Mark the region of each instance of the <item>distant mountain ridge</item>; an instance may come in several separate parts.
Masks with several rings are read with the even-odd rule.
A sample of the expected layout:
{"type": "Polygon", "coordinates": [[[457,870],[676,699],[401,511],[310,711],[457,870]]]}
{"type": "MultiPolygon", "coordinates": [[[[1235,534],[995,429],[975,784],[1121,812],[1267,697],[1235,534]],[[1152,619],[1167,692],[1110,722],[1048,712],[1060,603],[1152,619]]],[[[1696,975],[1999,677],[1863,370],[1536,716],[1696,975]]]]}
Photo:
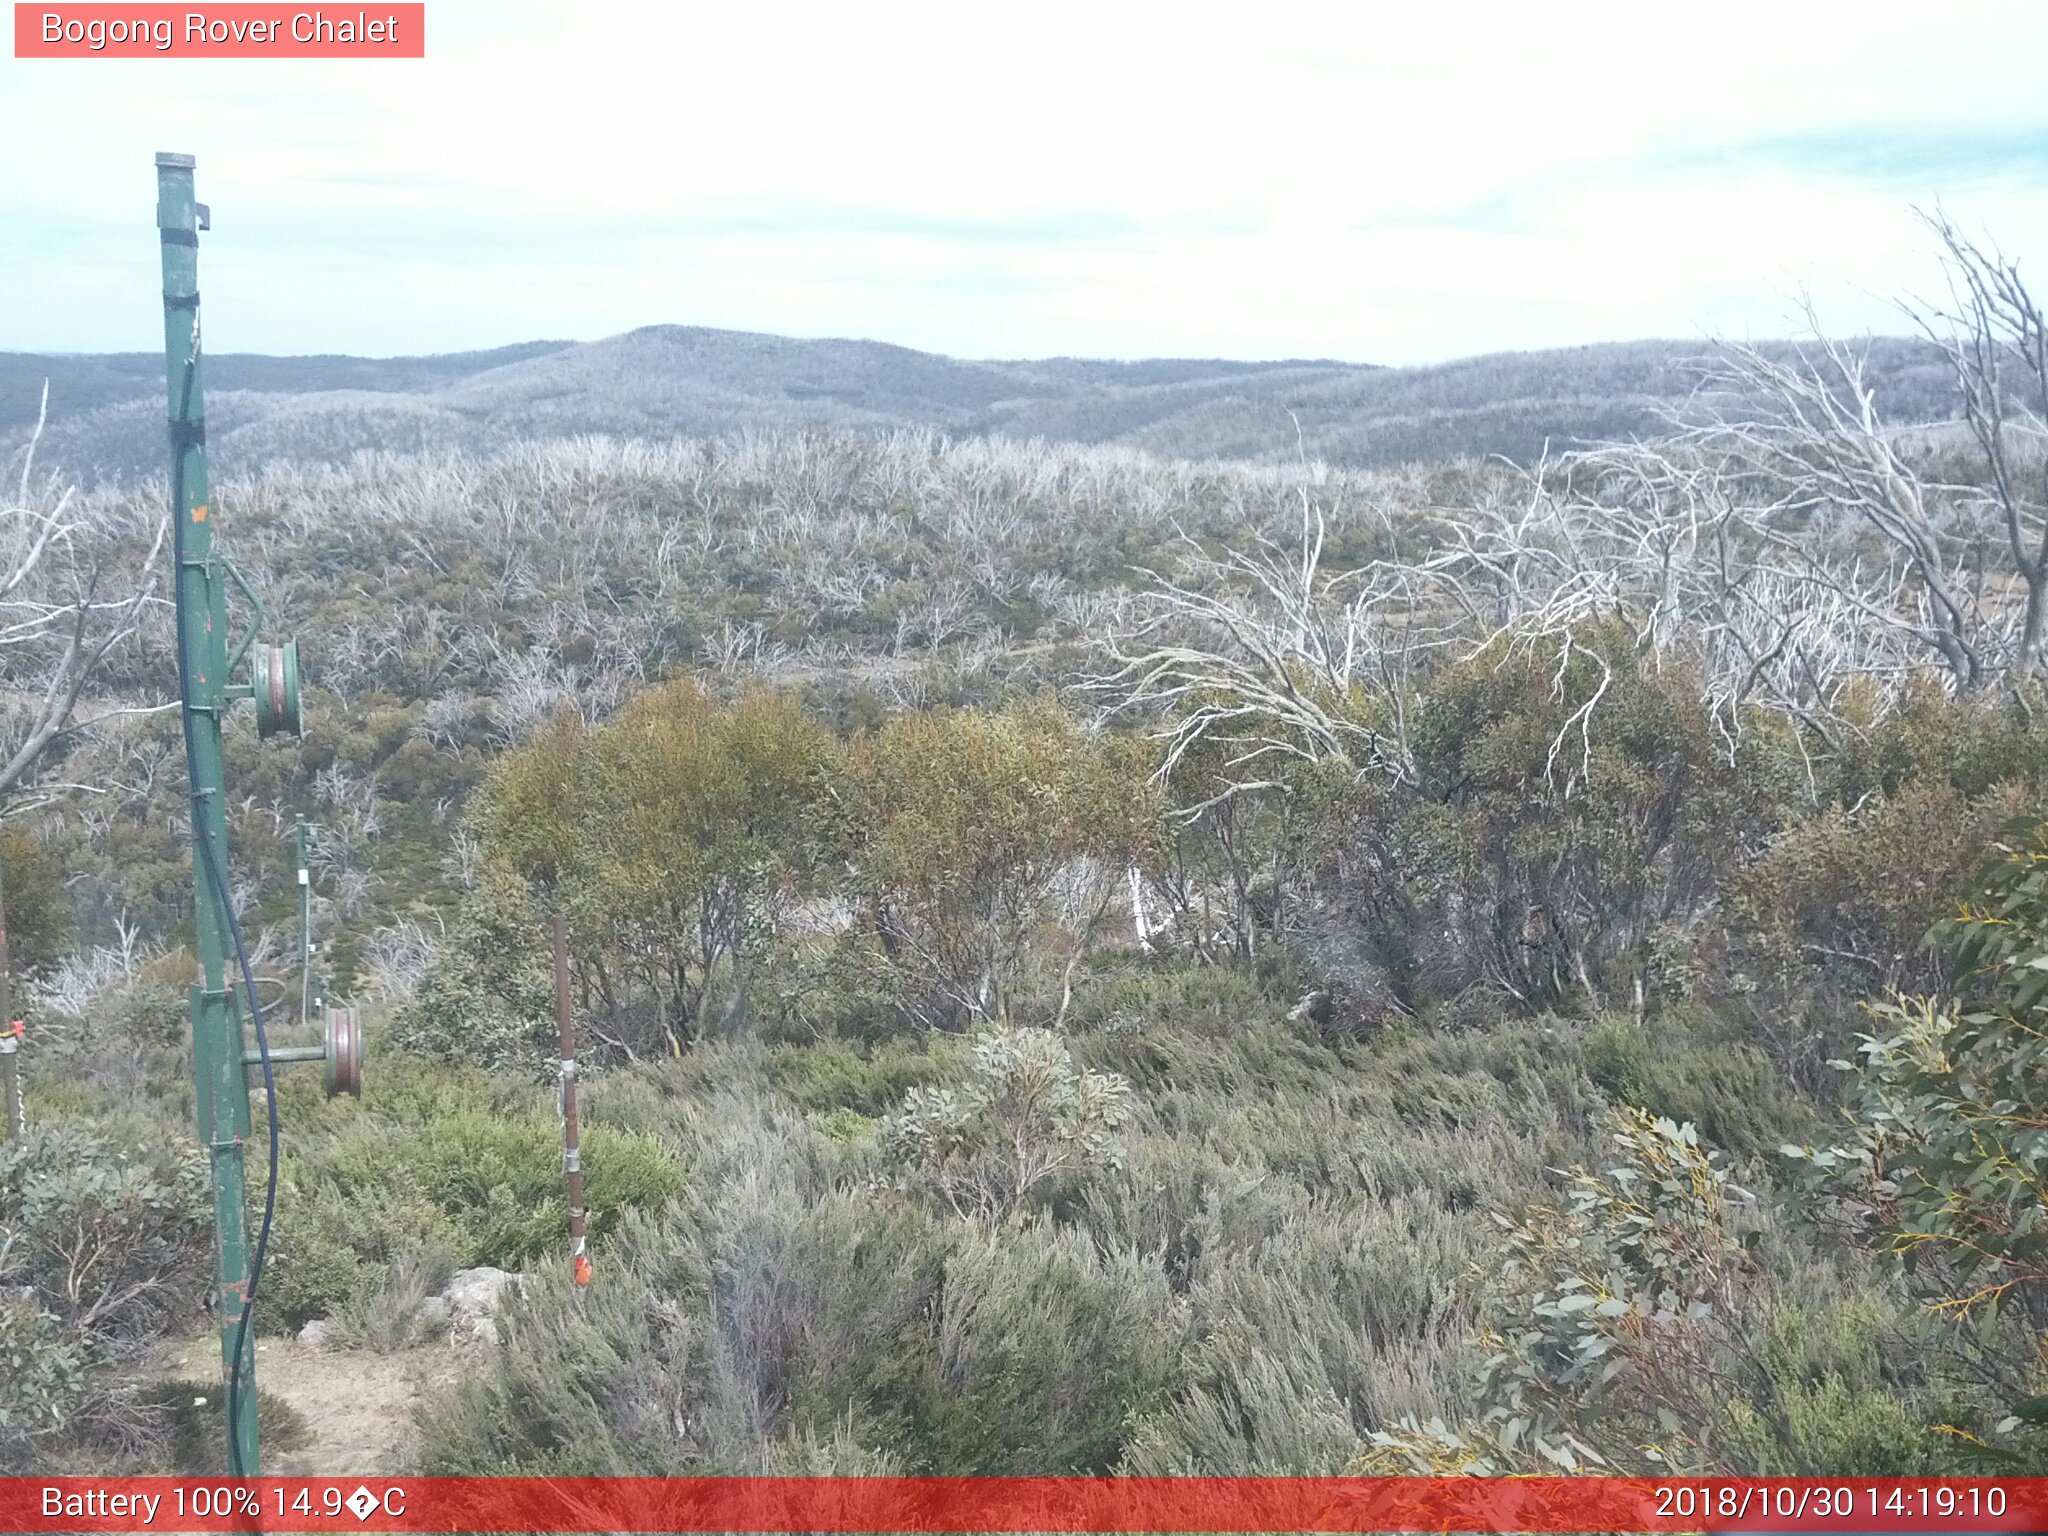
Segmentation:
{"type": "MultiPolygon", "coordinates": [[[[661,324],[590,343],[537,341],[481,352],[384,359],[229,354],[207,359],[209,436],[218,472],[252,470],[271,460],[341,461],[360,451],[489,450],[520,439],[593,433],[662,437],[758,429],[935,427],[950,433],[1123,443],[1170,457],[1261,459],[1307,452],[1335,463],[1366,466],[1487,455],[1529,459],[1547,443],[1626,436],[1655,429],[1657,407],[1686,395],[1706,342],[1644,341],[1487,356],[1422,367],[1390,368],[1325,360],[963,360],[873,341],[819,340],[661,324]]],[[[0,443],[17,448],[33,423],[44,379],[50,380],[50,419],[42,459],[88,481],[154,474],[164,462],[162,357],[144,353],[54,356],[0,352],[0,443]]],[[[1901,422],[1947,418],[1948,374],[1939,354],[1925,343],[1880,338],[1869,344],[1872,374],[1889,414],[1901,422]]]]}

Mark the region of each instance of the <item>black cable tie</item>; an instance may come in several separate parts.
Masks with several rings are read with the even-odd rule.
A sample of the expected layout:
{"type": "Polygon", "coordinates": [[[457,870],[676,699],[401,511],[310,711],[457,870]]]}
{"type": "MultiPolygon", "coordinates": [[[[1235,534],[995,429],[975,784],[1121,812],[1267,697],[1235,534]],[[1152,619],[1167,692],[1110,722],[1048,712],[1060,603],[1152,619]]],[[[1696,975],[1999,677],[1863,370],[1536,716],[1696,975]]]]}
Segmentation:
{"type": "Polygon", "coordinates": [[[188,295],[177,295],[167,291],[162,294],[166,307],[197,309],[200,301],[200,294],[196,290],[188,295]]]}
{"type": "Polygon", "coordinates": [[[196,249],[199,244],[196,231],[177,229],[160,229],[161,243],[169,245],[188,246],[196,249]]]}
{"type": "Polygon", "coordinates": [[[173,420],[168,423],[172,448],[203,447],[206,441],[205,421],[201,419],[188,421],[173,420]]]}

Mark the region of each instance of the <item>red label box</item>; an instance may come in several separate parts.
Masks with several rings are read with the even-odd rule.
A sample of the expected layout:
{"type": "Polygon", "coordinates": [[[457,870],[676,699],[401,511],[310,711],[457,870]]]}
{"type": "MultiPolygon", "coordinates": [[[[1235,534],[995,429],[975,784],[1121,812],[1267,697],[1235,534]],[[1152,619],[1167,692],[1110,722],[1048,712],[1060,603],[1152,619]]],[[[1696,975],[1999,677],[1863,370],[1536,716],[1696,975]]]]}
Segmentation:
{"type": "Polygon", "coordinates": [[[255,3],[194,4],[46,3],[18,0],[14,7],[14,53],[17,58],[283,58],[300,57],[421,58],[425,57],[425,3],[373,3],[353,6],[255,3]]]}
{"type": "Polygon", "coordinates": [[[45,1533],[325,1531],[375,1533],[1007,1533],[1382,1533],[1415,1532],[1650,1533],[1941,1533],[1945,1536],[2048,1531],[2048,1479],[1805,1478],[1656,1480],[1617,1478],[1066,1478],[736,1477],[683,1478],[376,1478],[356,1479],[0,1478],[0,1531],[45,1533]]]}

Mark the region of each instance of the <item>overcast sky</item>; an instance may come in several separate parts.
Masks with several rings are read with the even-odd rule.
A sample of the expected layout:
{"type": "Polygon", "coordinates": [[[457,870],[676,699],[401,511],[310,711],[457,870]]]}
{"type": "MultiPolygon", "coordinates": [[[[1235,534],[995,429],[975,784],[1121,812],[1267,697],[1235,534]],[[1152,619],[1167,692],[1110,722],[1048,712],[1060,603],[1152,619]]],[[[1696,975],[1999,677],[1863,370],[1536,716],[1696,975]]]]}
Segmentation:
{"type": "Polygon", "coordinates": [[[404,354],[487,347],[537,337],[595,338],[655,322],[877,339],[965,356],[1307,356],[1394,363],[1639,336],[1788,335],[1802,287],[1841,332],[1902,329],[1889,298],[1930,288],[1937,271],[1910,207],[1939,199],[1962,223],[2048,271],[2048,4],[1718,3],[1714,5],[1126,4],[633,4],[429,0],[425,61],[0,60],[0,142],[9,146],[0,234],[0,350],[145,350],[161,345],[152,153],[193,152],[215,225],[201,252],[210,349],[404,354]]]}

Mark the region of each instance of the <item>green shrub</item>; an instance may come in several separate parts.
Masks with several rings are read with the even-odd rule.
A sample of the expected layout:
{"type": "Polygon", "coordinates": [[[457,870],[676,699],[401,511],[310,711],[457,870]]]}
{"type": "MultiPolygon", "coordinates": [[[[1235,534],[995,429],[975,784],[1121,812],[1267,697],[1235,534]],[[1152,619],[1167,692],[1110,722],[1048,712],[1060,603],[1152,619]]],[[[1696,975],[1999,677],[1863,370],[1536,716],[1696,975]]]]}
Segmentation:
{"type": "Polygon", "coordinates": [[[1871,690],[1847,689],[1840,705],[1852,729],[1844,732],[1824,787],[1832,802],[1845,808],[1896,795],[1915,785],[1944,785],[1968,802],[2018,781],[2033,781],[2039,764],[2048,759],[2048,723],[2043,720],[2037,686],[2023,679],[2015,691],[1989,690],[1960,695],[1949,692],[1938,678],[1922,673],[1910,679],[1891,708],[1880,713],[1871,690]]]}
{"type": "Polygon", "coordinates": [[[930,1086],[955,1074],[964,1051],[953,1037],[923,1035],[880,1040],[866,1046],[830,1039],[807,1046],[771,1046],[765,1056],[768,1085],[800,1107],[813,1111],[847,1109],[872,1118],[885,1114],[915,1088],[930,1086]]]}
{"type": "Polygon", "coordinates": [[[556,1030],[548,942],[532,896],[517,880],[497,870],[487,872],[466,903],[415,994],[395,1013],[389,1039],[401,1050],[432,1060],[534,1071],[554,1048],[556,1030]]]}
{"type": "Polygon", "coordinates": [[[198,1151],[159,1144],[120,1146],[89,1132],[63,1127],[31,1127],[27,1135],[0,1144],[0,1284],[24,1287],[69,1330],[90,1342],[110,1344],[149,1336],[196,1303],[203,1284],[212,1203],[198,1151]]]}
{"type": "Polygon", "coordinates": [[[1740,1037],[1733,1027],[1686,1009],[1674,1009],[1642,1023],[1624,1016],[1603,1018],[1586,1031],[1583,1047],[1587,1076],[1619,1104],[1643,1109],[1655,1116],[1695,1125],[1704,1139],[1742,1157],[1768,1155],[1789,1139],[1810,1134],[1815,1118],[1812,1106],[1796,1092],[1761,1047],[1740,1037]]]}
{"type": "Polygon", "coordinates": [[[1952,908],[1983,860],[1986,843],[2023,808],[2027,793],[2016,783],[1998,786],[1971,797],[1940,780],[1905,782],[1853,809],[1828,807],[1790,824],[1764,856],[1730,880],[1727,909],[1735,946],[1722,964],[1769,986],[1774,1002],[1822,987],[1834,998],[1939,987],[1946,979],[1946,958],[1925,944],[1927,929],[1952,908]]]}
{"type": "Polygon", "coordinates": [[[1065,1044],[1048,1030],[989,1030],[976,1038],[971,1066],[957,1087],[913,1088],[883,1126],[883,1146],[904,1187],[929,1190],[957,1214],[1011,1219],[1082,1174],[1120,1166],[1124,1150],[1116,1135],[1129,1119],[1130,1084],[1117,1075],[1077,1069],[1065,1044]]]}
{"type": "Polygon", "coordinates": [[[1101,935],[1124,869],[1150,860],[1160,831],[1145,744],[1127,737],[1093,735],[1053,703],[1047,702],[1004,710],[903,714],[848,746],[847,770],[855,806],[846,838],[857,892],[876,934],[881,958],[914,1015],[930,1022],[1007,1021],[1027,989],[1036,963],[1055,956],[1067,962],[1060,992],[1101,935]]]}
{"type": "Polygon", "coordinates": [[[2033,823],[2000,845],[2001,858],[1955,917],[1939,925],[1933,936],[1963,979],[1954,1000],[1902,999],[1873,1007],[1877,1028],[1863,1038],[1853,1061],[1836,1063],[1849,1078],[1849,1134],[1832,1144],[1784,1147],[1789,1162],[1823,1204],[1823,1216],[1842,1237],[1894,1264],[1911,1291],[1959,1331],[1965,1375],[2002,1406],[1993,1432],[2018,1455],[2048,1456],[2048,1378],[2042,1367],[2048,1340],[2048,1044],[2048,823],[2033,823]]]}
{"type": "Polygon", "coordinates": [[[1250,968],[1168,961],[1135,966],[1125,955],[1115,955],[1115,965],[1090,976],[1082,983],[1072,1021],[1077,1028],[1095,1027],[1122,1033],[1158,1026],[1194,1031],[1233,1029],[1271,1018],[1281,1011],[1250,968]]]}
{"type": "MultiPolygon", "coordinates": [[[[491,1264],[512,1270],[563,1245],[567,1228],[560,1131],[551,1114],[508,1115],[486,1105],[457,1102],[413,1124],[365,1121],[338,1136],[303,1170],[293,1170],[299,1185],[333,1193],[349,1210],[350,1247],[364,1256],[388,1257],[392,1210],[404,1212],[409,1202],[442,1221],[411,1223],[411,1230],[449,1236],[464,1265],[491,1264]]],[[[593,1124],[581,1138],[591,1238],[602,1242],[627,1207],[657,1209],[680,1188],[680,1171],[652,1139],[593,1124]]]]}
{"type": "Polygon", "coordinates": [[[1488,983],[1530,1010],[1585,1001],[1615,1005],[1650,981],[1652,935],[1705,909],[1730,871],[1765,842],[1782,813],[1788,743],[1760,721],[1731,751],[1688,667],[1651,664],[1626,628],[1606,624],[1579,632],[1566,663],[1504,641],[1433,679],[1415,702],[1408,729],[1418,783],[1395,790],[1374,790],[1351,822],[1383,827],[1381,849],[1357,848],[1348,885],[1393,883],[1403,895],[1398,902],[1361,890],[1359,910],[1382,915],[1378,943],[1412,1005],[1488,983]]]}
{"type": "Polygon", "coordinates": [[[257,1301],[257,1325],[267,1330],[296,1330],[309,1320],[330,1316],[374,1285],[378,1267],[391,1258],[390,1237],[372,1230],[390,1222],[390,1208],[380,1208],[374,1216],[353,1210],[347,1201],[330,1191],[318,1193],[293,1187],[290,1199],[281,1196],[257,1301]]]}
{"type": "Polygon", "coordinates": [[[984,1475],[1109,1471],[1120,1456],[1127,1424],[1171,1391],[1186,1327],[1161,1277],[1131,1259],[1106,1257],[1086,1237],[1037,1224],[994,1234],[855,1191],[803,1191],[788,1183],[790,1142],[777,1140],[748,1189],[715,1191],[660,1227],[634,1216],[585,1302],[569,1301],[566,1286],[540,1285],[507,1318],[504,1344],[476,1375],[424,1412],[422,1466],[427,1471],[722,1473],[817,1467],[984,1475]]]}
{"type": "Polygon", "coordinates": [[[36,976],[52,968],[62,956],[70,935],[71,915],[64,888],[64,870],[48,845],[17,824],[0,831],[0,879],[4,884],[9,969],[17,976],[36,976]]]}
{"type": "Polygon", "coordinates": [[[25,1460],[18,1468],[14,1463],[28,1455],[38,1438],[64,1431],[89,1390],[85,1340],[32,1298],[9,1292],[0,1295],[0,1401],[0,1468],[10,1472],[27,1472],[25,1460]]]}
{"type": "Polygon", "coordinates": [[[904,1318],[895,1334],[831,1362],[820,1358],[806,1399],[821,1417],[842,1394],[866,1405],[869,1421],[888,1431],[886,1440],[909,1464],[937,1474],[1020,1475],[1105,1473],[1117,1466],[1131,1422],[1157,1407],[1177,1381],[1184,1325],[1176,1318],[1163,1276],[1129,1256],[1104,1258],[1085,1238],[1038,1225],[1001,1233],[963,1232],[941,1266],[929,1317],[904,1318]]]}
{"type": "Polygon", "coordinates": [[[208,1272],[210,1209],[203,1170],[196,1155],[158,1145],[122,1146],[100,1136],[64,1127],[31,1127],[27,1135],[0,1144],[0,1360],[0,1462],[17,1463],[52,1436],[88,1435],[120,1402],[99,1369],[136,1351],[162,1330],[196,1315],[208,1272]]]}
{"type": "Polygon", "coordinates": [[[1968,1466],[1967,1441],[1944,1431],[1976,1417],[1968,1405],[1951,1399],[1938,1342],[1917,1336],[1905,1297],[1852,1278],[1847,1281],[1810,1263],[1797,1267],[1779,1287],[1762,1328],[1757,1350],[1783,1412],[1775,1425],[1743,1401],[1729,1404],[1726,1434],[1732,1461],[1761,1476],[1930,1476],[1954,1473],[1968,1466]]]}
{"type": "MultiPolygon", "coordinates": [[[[566,1247],[567,1215],[560,1128],[552,1108],[539,1105],[532,1090],[469,1068],[414,1061],[401,1071],[373,1077],[362,1105],[323,1104],[309,1095],[283,1107],[284,1122],[293,1127],[281,1176],[278,1222],[259,1306],[273,1323],[291,1326],[341,1311],[392,1280],[393,1268],[494,1266],[516,1270],[566,1247]]],[[[589,1235],[600,1246],[629,1209],[658,1210],[683,1188],[682,1167],[658,1137],[592,1120],[581,1135],[589,1235]]]]}
{"type": "Polygon", "coordinates": [[[687,1041],[742,1024],[754,986],[750,975],[767,959],[777,917],[801,894],[821,860],[839,764],[838,745],[790,693],[758,687],[723,705],[686,676],[639,692],[608,724],[586,732],[568,721],[497,763],[479,798],[475,818],[488,858],[565,909],[581,967],[591,982],[585,1006],[598,1020],[590,1055],[681,1049],[687,1041]]]}
{"type": "Polygon", "coordinates": [[[190,1007],[188,994],[165,982],[143,981],[116,994],[113,1004],[113,1022],[122,1031],[147,1044],[176,1045],[185,1040],[190,1007]]]}
{"type": "Polygon", "coordinates": [[[752,969],[750,1015],[754,1035],[770,1044],[804,1046],[840,1040],[870,1045],[903,1035],[903,1016],[885,957],[873,933],[857,928],[833,935],[779,934],[768,939],[766,960],[752,969]]]}
{"type": "Polygon", "coordinates": [[[1397,1430],[1374,1432],[1364,1466],[1379,1471],[1433,1471],[1453,1464],[1484,1472],[1550,1467],[1685,1475],[1728,1467],[1726,1403],[1745,1400],[1761,1415],[1783,1417],[1748,1343],[1761,1276],[1751,1252],[1757,1236],[1733,1213],[1726,1170],[1689,1127],[1626,1109],[1615,1114],[1612,1137],[1621,1159],[1607,1171],[1575,1173],[1562,1207],[1539,1206],[1507,1222],[1508,1252],[1490,1298],[1476,1423],[1460,1431],[1411,1421],[1397,1430]]]}

